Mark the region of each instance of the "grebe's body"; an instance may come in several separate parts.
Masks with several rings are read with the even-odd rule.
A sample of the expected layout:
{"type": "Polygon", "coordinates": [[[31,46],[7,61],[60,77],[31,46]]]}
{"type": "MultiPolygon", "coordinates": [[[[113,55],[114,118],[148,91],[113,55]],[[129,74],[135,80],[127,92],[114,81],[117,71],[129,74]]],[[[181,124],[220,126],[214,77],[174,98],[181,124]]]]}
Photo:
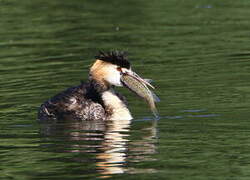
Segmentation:
{"type": "Polygon", "coordinates": [[[69,119],[92,120],[96,120],[119,119],[133,119],[126,105],[127,104],[125,98],[121,95],[114,91],[112,87],[108,89],[104,89],[94,80],[89,80],[87,83],[83,83],[78,86],[70,88],[58,94],[41,105],[39,112],[39,120],[48,119],[69,119]]]}
{"type": "Polygon", "coordinates": [[[123,86],[121,81],[121,77],[122,73],[132,73],[129,62],[123,52],[119,52],[118,51],[105,53],[101,52],[96,58],[95,62],[90,69],[89,78],[87,82],[83,83],[78,86],[70,88],[60,93],[43,103],[40,108],[38,114],[38,118],[41,120],[48,119],[75,118],[73,119],[90,120],[128,120],[133,119],[126,105],[125,98],[121,95],[114,91],[114,86],[123,86]]]}

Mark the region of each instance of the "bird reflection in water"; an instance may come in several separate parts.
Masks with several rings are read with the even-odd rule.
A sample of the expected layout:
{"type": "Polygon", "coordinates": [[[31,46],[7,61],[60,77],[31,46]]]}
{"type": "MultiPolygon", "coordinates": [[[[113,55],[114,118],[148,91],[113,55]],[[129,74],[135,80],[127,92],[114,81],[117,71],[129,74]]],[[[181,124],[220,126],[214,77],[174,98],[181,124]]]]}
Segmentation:
{"type": "Polygon", "coordinates": [[[70,123],[61,122],[57,123],[46,123],[41,125],[41,134],[45,139],[50,140],[49,146],[45,147],[57,152],[81,153],[93,155],[94,153],[94,159],[86,159],[86,155],[72,159],[74,161],[87,163],[95,163],[97,173],[100,178],[106,178],[110,177],[114,174],[131,173],[137,173],[137,169],[132,169],[127,166],[128,162],[135,162],[149,160],[154,160],[147,157],[155,153],[156,153],[156,148],[157,134],[156,121],[148,122],[149,126],[138,129],[143,132],[143,137],[131,136],[131,120],[125,120],[119,121],[112,120],[108,121],[89,121],[70,123]],[[51,145],[51,140],[56,144],[51,145]]]}
{"type": "Polygon", "coordinates": [[[117,121],[113,120],[109,122],[109,124],[107,130],[104,135],[104,139],[102,143],[102,152],[98,154],[96,158],[99,160],[96,164],[97,167],[102,175],[101,177],[109,177],[104,175],[119,174],[124,173],[125,169],[124,166],[126,162],[126,154],[128,150],[127,144],[129,140],[127,139],[129,135],[130,127],[130,125],[131,121],[129,120],[117,121]]]}

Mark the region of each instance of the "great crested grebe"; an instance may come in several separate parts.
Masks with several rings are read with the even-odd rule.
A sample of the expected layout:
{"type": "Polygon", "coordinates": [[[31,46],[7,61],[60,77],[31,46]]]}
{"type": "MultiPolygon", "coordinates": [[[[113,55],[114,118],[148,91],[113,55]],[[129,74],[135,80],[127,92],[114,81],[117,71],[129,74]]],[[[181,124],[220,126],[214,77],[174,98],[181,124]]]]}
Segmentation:
{"type": "Polygon", "coordinates": [[[70,118],[85,120],[128,120],[132,119],[131,114],[127,107],[125,98],[114,90],[114,86],[123,86],[123,83],[121,81],[121,76],[125,73],[140,80],[141,81],[146,83],[144,79],[141,78],[131,70],[130,64],[124,52],[114,51],[109,52],[101,52],[96,56],[96,60],[90,69],[89,73],[89,77],[88,81],[77,86],[68,89],[56,95],[45,102],[41,106],[38,113],[38,117],[40,120],[47,119],[57,119],[69,117],[70,118]]]}

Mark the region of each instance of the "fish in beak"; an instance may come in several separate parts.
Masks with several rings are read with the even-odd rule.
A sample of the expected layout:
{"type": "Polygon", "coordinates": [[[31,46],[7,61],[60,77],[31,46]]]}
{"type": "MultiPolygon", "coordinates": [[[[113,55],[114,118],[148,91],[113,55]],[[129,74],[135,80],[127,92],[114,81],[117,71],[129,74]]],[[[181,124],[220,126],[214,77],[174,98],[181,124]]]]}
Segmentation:
{"type": "Polygon", "coordinates": [[[143,83],[148,86],[152,88],[153,89],[155,89],[154,86],[153,86],[149,83],[153,80],[148,79],[144,79],[139,76],[139,75],[132,71],[124,68],[121,68],[121,71],[122,75],[128,75],[134,78],[135,79],[136,79],[142,83],[143,83]]]}
{"type": "Polygon", "coordinates": [[[132,71],[127,69],[123,69],[122,67],[121,74],[121,81],[123,85],[138,96],[144,99],[148,104],[155,117],[158,117],[158,112],[155,105],[155,102],[159,102],[160,101],[159,98],[147,87],[152,87],[150,88],[155,89],[148,81],[140,77],[139,75],[132,71]]]}

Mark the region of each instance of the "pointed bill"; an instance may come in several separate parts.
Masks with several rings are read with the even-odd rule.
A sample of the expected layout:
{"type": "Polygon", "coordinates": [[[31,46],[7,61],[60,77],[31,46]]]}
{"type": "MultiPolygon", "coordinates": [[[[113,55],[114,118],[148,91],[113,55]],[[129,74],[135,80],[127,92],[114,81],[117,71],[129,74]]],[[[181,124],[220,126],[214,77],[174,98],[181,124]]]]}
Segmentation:
{"type": "Polygon", "coordinates": [[[155,88],[154,86],[150,84],[150,82],[146,79],[141,78],[139,75],[132,71],[128,71],[127,73],[126,71],[126,74],[136,79],[146,85],[152,88],[152,89],[156,89],[155,88]]]}

